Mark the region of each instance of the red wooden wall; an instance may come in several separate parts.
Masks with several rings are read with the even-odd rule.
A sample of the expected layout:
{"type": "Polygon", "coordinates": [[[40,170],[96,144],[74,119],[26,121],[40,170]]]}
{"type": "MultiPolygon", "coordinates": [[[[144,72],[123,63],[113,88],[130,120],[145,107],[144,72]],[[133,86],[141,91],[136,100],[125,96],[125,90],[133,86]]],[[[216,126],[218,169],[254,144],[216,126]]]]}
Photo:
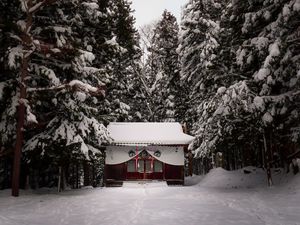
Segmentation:
{"type": "Polygon", "coordinates": [[[163,163],[163,171],[161,172],[152,172],[148,173],[136,172],[127,172],[127,164],[126,162],[121,164],[115,165],[106,165],[105,168],[105,176],[107,180],[114,180],[118,181],[131,180],[167,180],[165,181],[172,180],[184,181],[184,166],[176,166],[163,163]]]}

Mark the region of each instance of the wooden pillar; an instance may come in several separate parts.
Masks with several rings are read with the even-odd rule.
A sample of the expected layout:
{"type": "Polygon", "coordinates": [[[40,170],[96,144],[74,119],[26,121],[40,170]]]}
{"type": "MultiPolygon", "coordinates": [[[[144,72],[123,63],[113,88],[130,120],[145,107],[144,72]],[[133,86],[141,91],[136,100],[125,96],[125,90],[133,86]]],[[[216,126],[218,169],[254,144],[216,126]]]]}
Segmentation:
{"type": "Polygon", "coordinates": [[[165,163],[163,163],[163,180],[166,180],[165,173],[165,163]]]}
{"type": "Polygon", "coordinates": [[[107,166],[105,163],[104,168],[103,181],[103,186],[106,186],[107,182],[107,166]]]}
{"type": "Polygon", "coordinates": [[[184,166],[182,166],[181,173],[182,186],[183,184],[184,186],[184,184],[185,178],[184,180],[185,176],[185,171],[184,166]]]}

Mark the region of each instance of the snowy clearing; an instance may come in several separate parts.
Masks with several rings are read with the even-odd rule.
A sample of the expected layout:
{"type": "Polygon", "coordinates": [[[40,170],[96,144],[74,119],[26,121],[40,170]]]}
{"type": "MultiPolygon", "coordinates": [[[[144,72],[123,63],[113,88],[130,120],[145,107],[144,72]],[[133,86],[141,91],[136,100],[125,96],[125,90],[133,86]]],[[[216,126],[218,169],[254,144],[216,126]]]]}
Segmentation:
{"type": "Polygon", "coordinates": [[[58,224],[81,225],[125,225],[130,224],[147,225],[154,224],[175,225],[179,224],[186,225],[249,225],[300,225],[300,190],[300,175],[285,175],[284,172],[279,172],[274,176],[275,186],[271,188],[266,187],[265,175],[263,171],[250,168],[251,174],[245,174],[242,170],[230,172],[219,168],[212,170],[206,177],[195,176],[186,179],[186,186],[168,186],[164,183],[155,182],[139,184],[135,183],[127,183],[121,188],[104,188],[73,190],[57,194],[49,190],[44,189],[37,191],[22,191],[20,198],[9,197],[10,190],[0,191],[0,225],[54,225],[58,224]]]}

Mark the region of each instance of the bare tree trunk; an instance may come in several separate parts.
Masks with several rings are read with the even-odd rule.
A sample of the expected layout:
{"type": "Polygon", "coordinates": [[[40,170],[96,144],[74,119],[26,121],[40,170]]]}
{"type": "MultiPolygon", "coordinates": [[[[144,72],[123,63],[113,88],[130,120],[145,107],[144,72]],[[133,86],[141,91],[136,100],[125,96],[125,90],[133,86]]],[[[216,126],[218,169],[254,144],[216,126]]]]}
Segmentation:
{"type": "Polygon", "coordinates": [[[72,188],[75,189],[76,187],[76,179],[75,170],[75,166],[73,162],[72,164],[72,188]]]}
{"type": "Polygon", "coordinates": [[[273,184],[271,173],[271,168],[269,156],[269,147],[271,146],[268,146],[266,136],[265,130],[263,134],[264,143],[264,147],[265,153],[264,151],[265,161],[265,166],[267,174],[267,176],[268,186],[272,186],[273,184]]]}
{"type": "Polygon", "coordinates": [[[18,197],[19,195],[20,169],[21,154],[23,141],[23,135],[25,120],[25,103],[24,101],[26,97],[26,86],[25,81],[28,75],[28,67],[30,54],[29,52],[31,47],[30,46],[32,41],[29,35],[29,31],[32,25],[33,21],[33,13],[29,10],[32,6],[32,0],[28,0],[27,3],[28,8],[26,14],[26,27],[23,32],[22,39],[22,44],[24,48],[23,56],[21,65],[20,84],[20,93],[18,111],[18,116],[16,136],[16,142],[14,154],[14,160],[12,184],[12,196],[18,197]]]}
{"type": "Polygon", "coordinates": [[[85,159],[83,163],[84,175],[84,186],[88,186],[91,185],[90,178],[90,166],[88,161],[86,160],[85,159]]]}
{"type": "MultiPolygon", "coordinates": [[[[15,197],[19,196],[19,192],[20,174],[20,168],[21,154],[23,139],[23,132],[25,120],[25,107],[24,102],[20,101],[18,109],[18,114],[17,131],[16,144],[14,154],[13,172],[12,183],[12,196],[16,196],[15,197]]],[[[25,88],[22,83],[20,89],[20,99],[24,99],[26,95],[25,88]]],[[[24,81],[24,78],[20,79],[24,81]]]]}
{"type": "Polygon", "coordinates": [[[78,190],[79,186],[79,166],[77,161],[76,166],[76,187],[78,190]]]}
{"type": "Polygon", "coordinates": [[[27,173],[26,177],[25,188],[27,191],[30,187],[29,179],[29,175],[27,173]]]}
{"type": "Polygon", "coordinates": [[[62,167],[61,172],[61,190],[63,191],[67,188],[67,184],[66,171],[66,167],[64,167],[66,166],[62,167]]]}
{"type": "Polygon", "coordinates": [[[95,166],[93,162],[92,167],[92,186],[94,187],[98,186],[97,185],[95,181],[95,166]]]}
{"type": "Polygon", "coordinates": [[[61,178],[62,170],[61,166],[59,166],[58,177],[58,183],[57,188],[58,186],[58,192],[62,191],[61,190],[61,178]]]}

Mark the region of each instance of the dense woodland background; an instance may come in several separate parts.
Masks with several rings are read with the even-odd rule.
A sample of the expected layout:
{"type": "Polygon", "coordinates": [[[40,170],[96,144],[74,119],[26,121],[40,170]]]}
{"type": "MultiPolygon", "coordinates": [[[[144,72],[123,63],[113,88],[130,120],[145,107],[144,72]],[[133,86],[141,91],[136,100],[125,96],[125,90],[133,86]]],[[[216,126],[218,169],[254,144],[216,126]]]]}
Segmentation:
{"type": "Polygon", "coordinates": [[[299,169],[296,162],[299,157],[300,125],[300,0],[190,0],[184,7],[180,24],[170,12],[164,11],[160,20],[143,27],[138,31],[134,26],[134,20],[129,0],[1,0],[0,6],[0,189],[11,187],[13,153],[16,143],[17,119],[22,107],[25,113],[24,138],[22,153],[21,187],[57,187],[58,177],[62,178],[62,188],[70,187],[77,188],[83,185],[101,185],[103,174],[104,146],[111,141],[105,126],[112,121],[149,121],[153,122],[176,121],[186,124],[189,133],[197,137],[189,148],[191,152],[188,157],[193,157],[194,173],[204,173],[214,166],[220,166],[232,170],[250,165],[266,168],[275,167],[284,167],[288,170],[292,167],[295,174],[299,169]]]}

